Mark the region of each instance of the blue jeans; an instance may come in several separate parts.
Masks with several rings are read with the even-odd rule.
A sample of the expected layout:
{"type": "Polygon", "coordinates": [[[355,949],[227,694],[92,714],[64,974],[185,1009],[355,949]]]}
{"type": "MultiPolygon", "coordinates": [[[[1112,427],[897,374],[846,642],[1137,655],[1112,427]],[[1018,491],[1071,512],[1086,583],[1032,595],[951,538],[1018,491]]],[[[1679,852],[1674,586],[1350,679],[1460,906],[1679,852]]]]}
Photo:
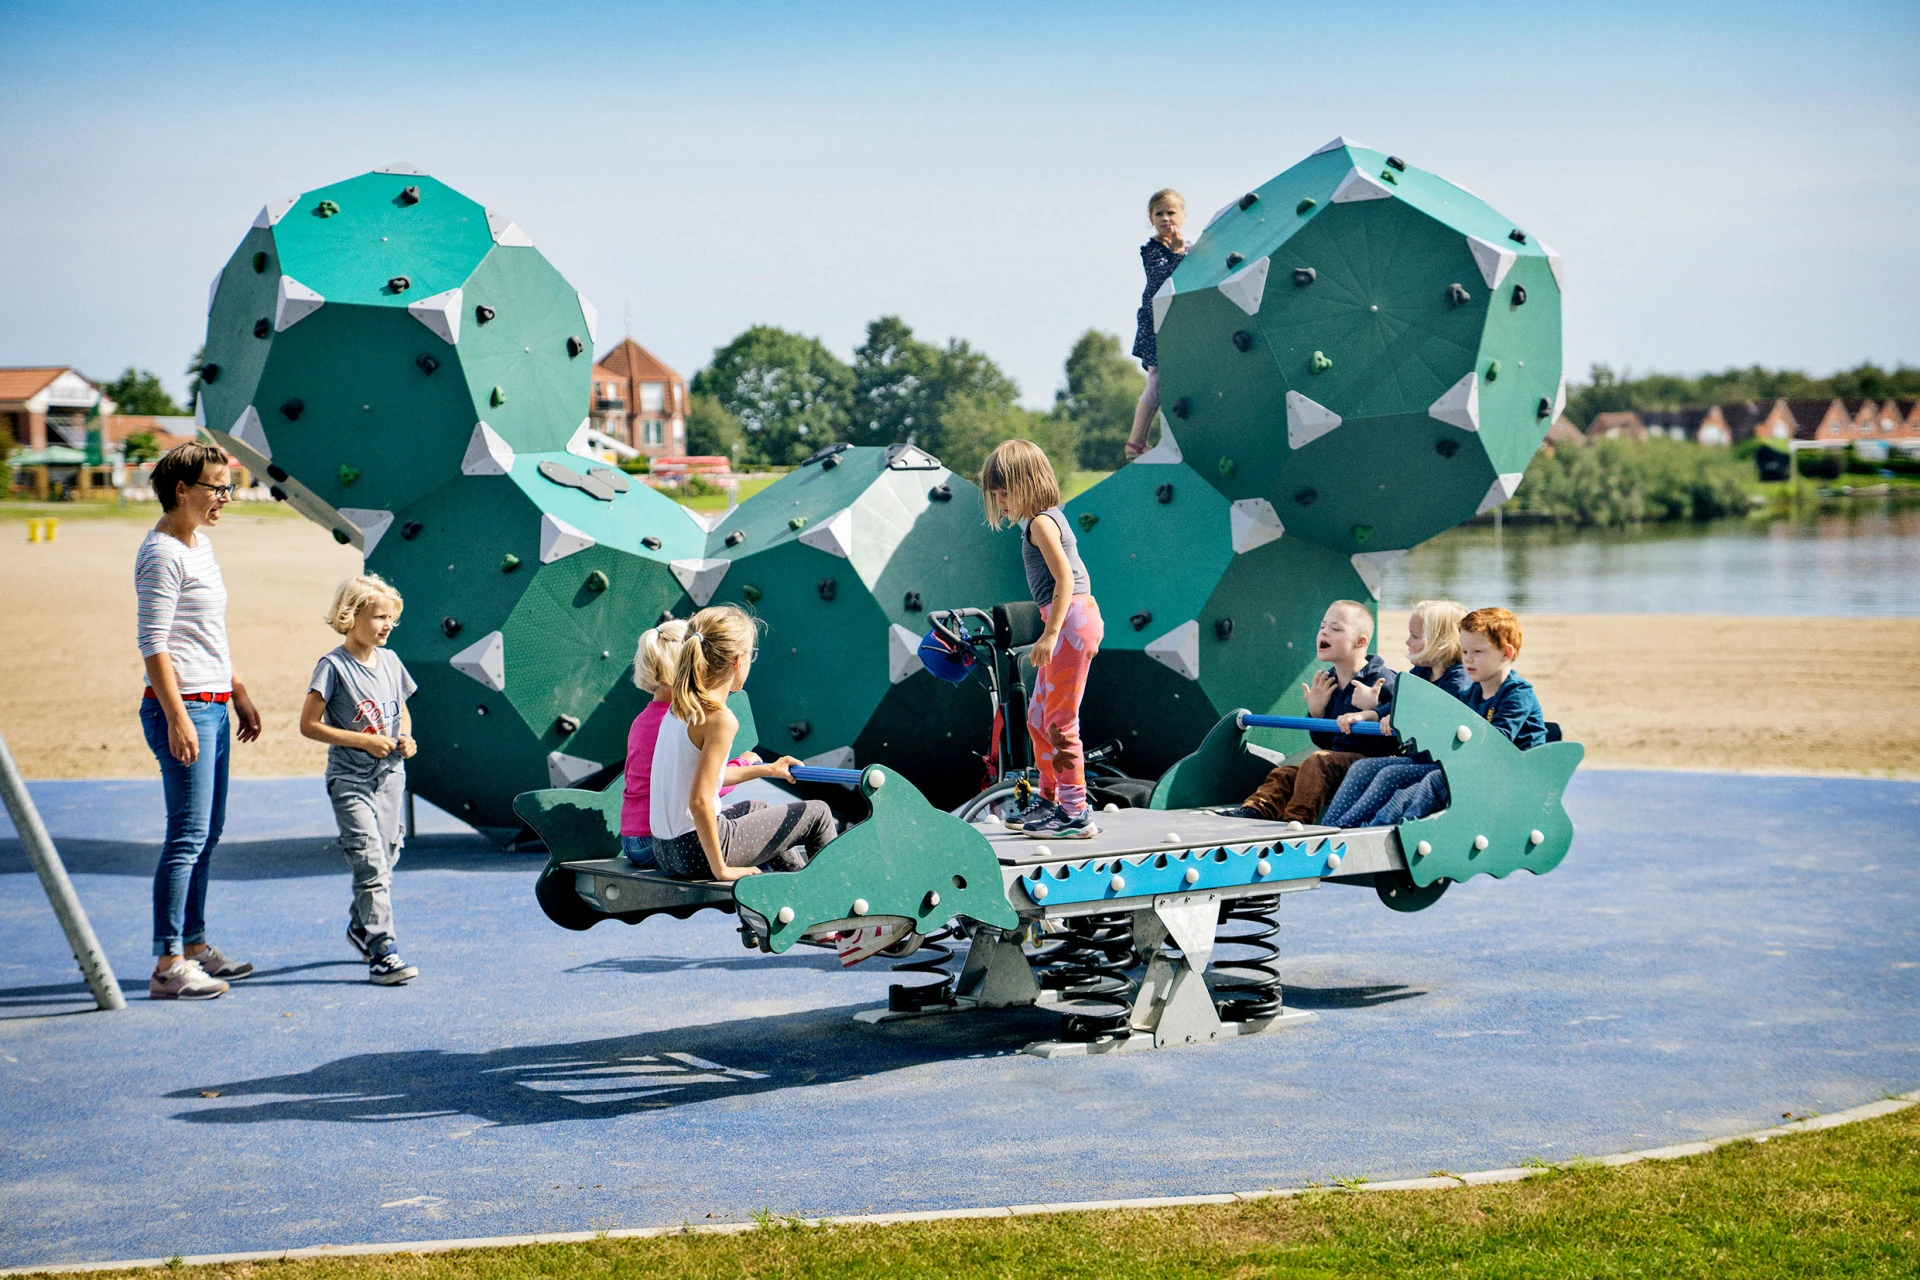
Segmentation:
{"type": "Polygon", "coordinates": [[[1391,826],[1429,816],[1446,808],[1451,797],[1443,772],[1436,766],[1430,772],[1395,793],[1373,818],[1373,825],[1391,826]]]}
{"type": "Polygon", "coordinates": [[[1439,766],[1402,757],[1382,757],[1363,760],[1351,767],[1323,820],[1329,825],[1348,827],[1383,825],[1378,818],[1379,813],[1400,790],[1430,774],[1438,774],[1439,766]]]}
{"type": "Polygon", "coordinates": [[[146,739],[160,766],[167,813],[166,837],[153,883],[153,955],[182,955],[184,945],[205,942],[205,908],[210,858],[223,830],[228,784],[230,729],[228,704],[188,700],[186,706],[199,740],[199,753],[193,765],[182,764],[171,754],[165,715],[157,699],[142,698],[140,716],[146,739]]]}
{"type": "Polygon", "coordinates": [[[653,842],[651,836],[633,836],[621,835],[620,842],[623,853],[637,869],[655,869],[657,865],[653,851],[653,842]]]}

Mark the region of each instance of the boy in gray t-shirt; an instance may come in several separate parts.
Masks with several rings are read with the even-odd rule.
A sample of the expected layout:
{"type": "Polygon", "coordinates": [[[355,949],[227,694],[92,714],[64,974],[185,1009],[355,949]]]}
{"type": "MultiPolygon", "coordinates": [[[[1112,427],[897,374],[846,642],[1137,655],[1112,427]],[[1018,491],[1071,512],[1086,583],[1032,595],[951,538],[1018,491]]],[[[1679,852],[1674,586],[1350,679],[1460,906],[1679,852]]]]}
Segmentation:
{"type": "Polygon", "coordinates": [[[370,980],[380,985],[399,985],[418,975],[417,969],[400,959],[393,931],[390,881],[404,841],[401,827],[405,785],[405,760],[416,753],[406,701],[416,689],[402,662],[385,645],[403,607],[399,594],[380,577],[362,574],[340,585],[326,621],[345,638],[343,644],[323,656],[315,667],[301,714],[301,734],[329,746],[325,781],[340,833],[340,843],[353,877],[354,896],[347,929],[348,941],[368,959],[370,980]]]}

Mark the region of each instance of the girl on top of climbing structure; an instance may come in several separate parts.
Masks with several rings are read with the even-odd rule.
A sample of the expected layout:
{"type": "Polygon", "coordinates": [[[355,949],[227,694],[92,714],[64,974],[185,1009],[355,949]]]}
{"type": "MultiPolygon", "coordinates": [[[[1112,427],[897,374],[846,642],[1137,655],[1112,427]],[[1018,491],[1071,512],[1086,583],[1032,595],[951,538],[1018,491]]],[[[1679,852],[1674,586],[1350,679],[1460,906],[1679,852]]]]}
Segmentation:
{"type": "Polygon", "coordinates": [[[1007,825],[1035,838],[1064,839],[1089,838],[1097,832],[1088,802],[1079,715],[1090,666],[1105,633],[1086,569],[1077,554],[1076,539],[1063,510],[1056,475],[1044,452],[1030,440],[1015,439],[1002,442],[985,461],[979,480],[989,524],[997,528],[1010,520],[1021,526],[1023,565],[1030,590],[1046,624],[1028,656],[1037,670],[1028,710],[1028,723],[1041,783],[1034,802],[1007,819],[1007,825]]]}
{"type": "Polygon", "coordinates": [[[1160,404],[1157,351],[1152,300],[1190,250],[1192,244],[1184,237],[1185,205],[1179,192],[1164,188],[1151,195],[1147,211],[1155,234],[1139,248],[1146,278],[1142,301],[1137,313],[1136,335],[1131,354],[1140,359],[1147,374],[1147,384],[1137,403],[1132,428],[1123,450],[1130,461],[1146,451],[1149,425],[1160,404]]]}

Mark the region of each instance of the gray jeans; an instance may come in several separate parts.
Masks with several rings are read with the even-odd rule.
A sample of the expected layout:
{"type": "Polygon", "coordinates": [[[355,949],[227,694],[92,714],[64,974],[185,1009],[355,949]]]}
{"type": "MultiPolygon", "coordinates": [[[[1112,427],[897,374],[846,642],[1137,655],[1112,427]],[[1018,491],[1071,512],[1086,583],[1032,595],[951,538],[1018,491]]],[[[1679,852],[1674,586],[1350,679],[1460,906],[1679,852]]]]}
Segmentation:
{"type": "Polygon", "coordinates": [[[353,901],[349,916],[367,935],[370,953],[375,959],[396,950],[390,893],[393,870],[399,859],[403,842],[401,827],[405,784],[405,769],[396,768],[384,773],[373,787],[349,778],[329,778],[327,787],[340,834],[339,843],[353,879],[353,901]]]}
{"type": "MultiPolygon", "coordinates": [[[[753,800],[730,805],[718,814],[718,828],[724,864],[730,867],[763,867],[777,871],[798,871],[838,832],[829,807],[818,799],[770,807],[765,801],[753,800]]],[[[697,831],[665,839],[654,839],[654,857],[661,868],[678,879],[709,880],[712,874],[697,831]]]]}

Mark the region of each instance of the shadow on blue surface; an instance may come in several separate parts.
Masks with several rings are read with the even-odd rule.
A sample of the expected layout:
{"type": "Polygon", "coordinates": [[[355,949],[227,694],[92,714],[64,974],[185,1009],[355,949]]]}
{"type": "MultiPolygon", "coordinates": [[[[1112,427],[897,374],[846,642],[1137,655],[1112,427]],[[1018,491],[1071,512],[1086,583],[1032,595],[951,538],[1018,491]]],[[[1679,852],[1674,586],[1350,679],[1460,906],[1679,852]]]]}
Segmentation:
{"type": "MultiPolygon", "coordinates": [[[[219,880],[243,881],[340,875],[343,868],[341,855],[330,840],[310,839],[222,841],[213,853],[213,872],[219,880]]],[[[422,835],[406,843],[399,863],[410,870],[444,870],[495,873],[524,866],[530,880],[544,864],[544,857],[504,853],[478,835],[422,835]]],[[[159,842],[89,840],[69,837],[59,841],[58,849],[70,874],[153,877],[160,850],[159,842]]],[[[0,874],[33,874],[22,844],[12,839],[0,839],[0,874]]]]}

